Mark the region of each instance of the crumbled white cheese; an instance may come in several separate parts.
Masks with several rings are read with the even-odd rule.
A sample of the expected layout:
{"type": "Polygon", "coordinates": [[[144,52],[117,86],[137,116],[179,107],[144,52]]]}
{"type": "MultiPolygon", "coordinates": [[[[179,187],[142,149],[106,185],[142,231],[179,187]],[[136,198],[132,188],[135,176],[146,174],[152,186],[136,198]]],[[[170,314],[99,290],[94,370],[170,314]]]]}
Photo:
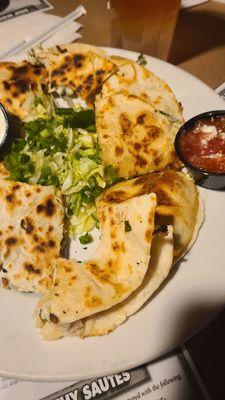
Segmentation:
{"type": "Polygon", "coordinates": [[[207,133],[210,135],[207,135],[207,140],[211,140],[217,136],[218,134],[217,128],[213,125],[203,125],[199,130],[205,133],[207,133]]]}
{"type": "Polygon", "coordinates": [[[201,143],[203,147],[207,147],[208,142],[204,137],[201,141],[201,143]]]}

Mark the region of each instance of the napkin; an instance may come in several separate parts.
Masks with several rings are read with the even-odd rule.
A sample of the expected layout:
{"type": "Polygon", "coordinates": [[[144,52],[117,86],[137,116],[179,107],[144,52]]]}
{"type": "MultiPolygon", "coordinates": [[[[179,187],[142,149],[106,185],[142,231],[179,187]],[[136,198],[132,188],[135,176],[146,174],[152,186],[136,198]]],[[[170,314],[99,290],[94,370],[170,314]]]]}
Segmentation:
{"type": "Polygon", "coordinates": [[[181,8],[187,8],[192,7],[206,2],[209,0],[182,0],[181,3],[181,8]]]}
{"type": "MultiPolygon", "coordinates": [[[[41,12],[22,16],[8,21],[1,25],[0,55],[18,44],[23,40],[30,40],[38,36],[49,28],[62,20],[61,17],[41,12]]],[[[72,21],[65,26],[52,36],[47,39],[43,44],[43,47],[47,47],[68,43],[78,39],[82,36],[78,31],[82,26],[80,23],[72,21]]],[[[81,12],[78,16],[82,15],[84,12],[82,6],[81,12]]],[[[12,59],[12,55],[9,59],[12,59]]]]}

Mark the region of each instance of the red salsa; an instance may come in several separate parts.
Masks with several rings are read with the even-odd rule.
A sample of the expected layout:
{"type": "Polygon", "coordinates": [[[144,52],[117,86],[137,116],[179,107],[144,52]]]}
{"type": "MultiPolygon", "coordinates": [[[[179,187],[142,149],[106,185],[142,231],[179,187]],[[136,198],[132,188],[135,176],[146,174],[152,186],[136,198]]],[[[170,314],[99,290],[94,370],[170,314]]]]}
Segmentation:
{"type": "Polygon", "coordinates": [[[211,173],[218,173],[225,174],[225,116],[221,116],[219,117],[213,117],[197,121],[194,126],[184,131],[183,132],[179,139],[179,147],[184,159],[192,166],[203,171],[211,173]]]}

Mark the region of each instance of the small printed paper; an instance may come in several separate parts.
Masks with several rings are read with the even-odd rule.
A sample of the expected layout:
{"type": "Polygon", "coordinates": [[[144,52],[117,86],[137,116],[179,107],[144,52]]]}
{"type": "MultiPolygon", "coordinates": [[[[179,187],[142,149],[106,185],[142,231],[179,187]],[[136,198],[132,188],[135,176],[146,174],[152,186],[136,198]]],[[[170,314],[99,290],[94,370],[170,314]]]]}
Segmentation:
{"type": "Polygon", "coordinates": [[[158,360],[149,364],[129,370],[117,373],[113,375],[100,377],[85,381],[75,382],[61,382],[49,383],[17,381],[12,379],[0,378],[0,400],[16,400],[20,399],[39,400],[106,400],[110,399],[131,400],[204,400],[204,398],[195,380],[192,375],[189,367],[181,351],[178,350],[158,360]]]}
{"type": "Polygon", "coordinates": [[[10,0],[8,6],[1,11],[0,14],[0,23],[21,16],[35,12],[46,11],[54,8],[53,7],[47,0],[10,0]]]}

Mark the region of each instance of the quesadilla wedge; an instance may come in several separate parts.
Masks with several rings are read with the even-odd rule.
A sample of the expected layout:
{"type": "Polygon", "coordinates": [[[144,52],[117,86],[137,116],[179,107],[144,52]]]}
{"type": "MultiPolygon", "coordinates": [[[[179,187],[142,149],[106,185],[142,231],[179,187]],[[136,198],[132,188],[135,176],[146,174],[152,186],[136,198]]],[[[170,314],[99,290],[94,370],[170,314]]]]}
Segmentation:
{"type": "Polygon", "coordinates": [[[154,194],[150,194],[126,200],[126,201],[99,209],[99,218],[102,230],[102,236],[100,244],[92,260],[82,265],[70,260],[59,258],[53,286],[43,297],[39,302],[35,312],[37,324],[41,328],[41,332],[44,338],[51,340],[68,334],[81,319],[101,311],[108,309],[121,302],[140,286],[148,268],[152,236],[154,228],[154,213],[156,201],[154,194]]]}
{"type": "Polygon", "coordinates": [[[40,49],[34,49],[32,54],[31,59],[45,66],[48,72],[48,83],[49,91],[52,92],[60,88],[69,88],[73,90],[76,95],[80,96],[84,100],[88,99],[92,92],[99,88],[102,84],[117,68],[115,64],[110,59],[106,57],[105,53],[93,46],[75,43],[77,44],[56,46],[46,50],[40,49]]]}
{"type": "Polygon", "coordinates": [[[183,123],[183,119],[181,106],[171,89],[166,82],[157,76],[151,71],[143,66],[140,65],[136,62],[116,56],[111,57],[112,62],[117,65],[118,69],[104,84],[102,88],[102,93],[103,97],[111,95],[116,92],[120,92],[121,90],[125,90],[130,93],[150,102],[154,108],[169,118],[174,123],[178,125],[183,123]]]}
{"type": "Polygon", "coordinates": [[[60,252],[60,245],[63,234],[64,207],[62,205],[62,199],[60,195],[55,196],[53,186],[46,187],[38,185],[29,185],[25,183],[10,181],[0,176],[0,279],[4,286],[17,289],[21,291],[38,292],[43,292],[52,285],[52,277],[56,264],[56,260],[60,252]]]}
{"type": "MultiPolygon", "coordinates": [[[[181,257],[190,242],[197,227],[199,229],[204,219],[204,214],[194,181],[187,175],[180,171],[168,170],[165,171],[147,174],[132,180],[123,181],[116,184],[105,190],[97,200],[98,207],[104,207],[112,203],[123,201],[133,197],[149,193],[155,193],[157,198],[157,203],[155,215],[155,225],[172,225],[174,232],[174,257],[181,257]]],[[[197,232],[195,232],[195,237],[197,236],[197,232]]]]}
{"type": "Polygon", "coordinates": [[[27,117],[36,97],[41,91],[42,84],[45,84],[47,75],[45,68],[39,66],[35,66],[26,61],[19,62],[21,63],[7,62],[0,62],[0,100],[7,112],[23,119],[27,117]]]}
{"type": "Polygon", "coordinates": [[[152,241],[151,252],[151,257],[149,266],[143,281],[139,288],[130,295],[126,300],[110,309],[81,320],[81,324],[71,331],[71,335],[76,335],[81,337],[94,336],[99,336],[107,334],[126,321],[128,317],[129,317],[138,311],[151,297],[166,279],[170,271],[173,264],[173,230],[172,226],[169,226],[166,236],[154,236],[152,241]]]}
{"type": "Polygon", "coordinates": [[[99,141],[102,153],[102,159],[105,166],[113,165],[119,178],[127,178],[164,169],[169,166],[176,167],[177,161],[177,157],[174,150],[174,139],[177,132],[177,126],[172,123],[168,118],[156,111],[152,104],[139,97],[132,95],[125,91],[122,91],[107,97],[97,96],[95,101],[96,113],[96,124],[99,141]]]}

